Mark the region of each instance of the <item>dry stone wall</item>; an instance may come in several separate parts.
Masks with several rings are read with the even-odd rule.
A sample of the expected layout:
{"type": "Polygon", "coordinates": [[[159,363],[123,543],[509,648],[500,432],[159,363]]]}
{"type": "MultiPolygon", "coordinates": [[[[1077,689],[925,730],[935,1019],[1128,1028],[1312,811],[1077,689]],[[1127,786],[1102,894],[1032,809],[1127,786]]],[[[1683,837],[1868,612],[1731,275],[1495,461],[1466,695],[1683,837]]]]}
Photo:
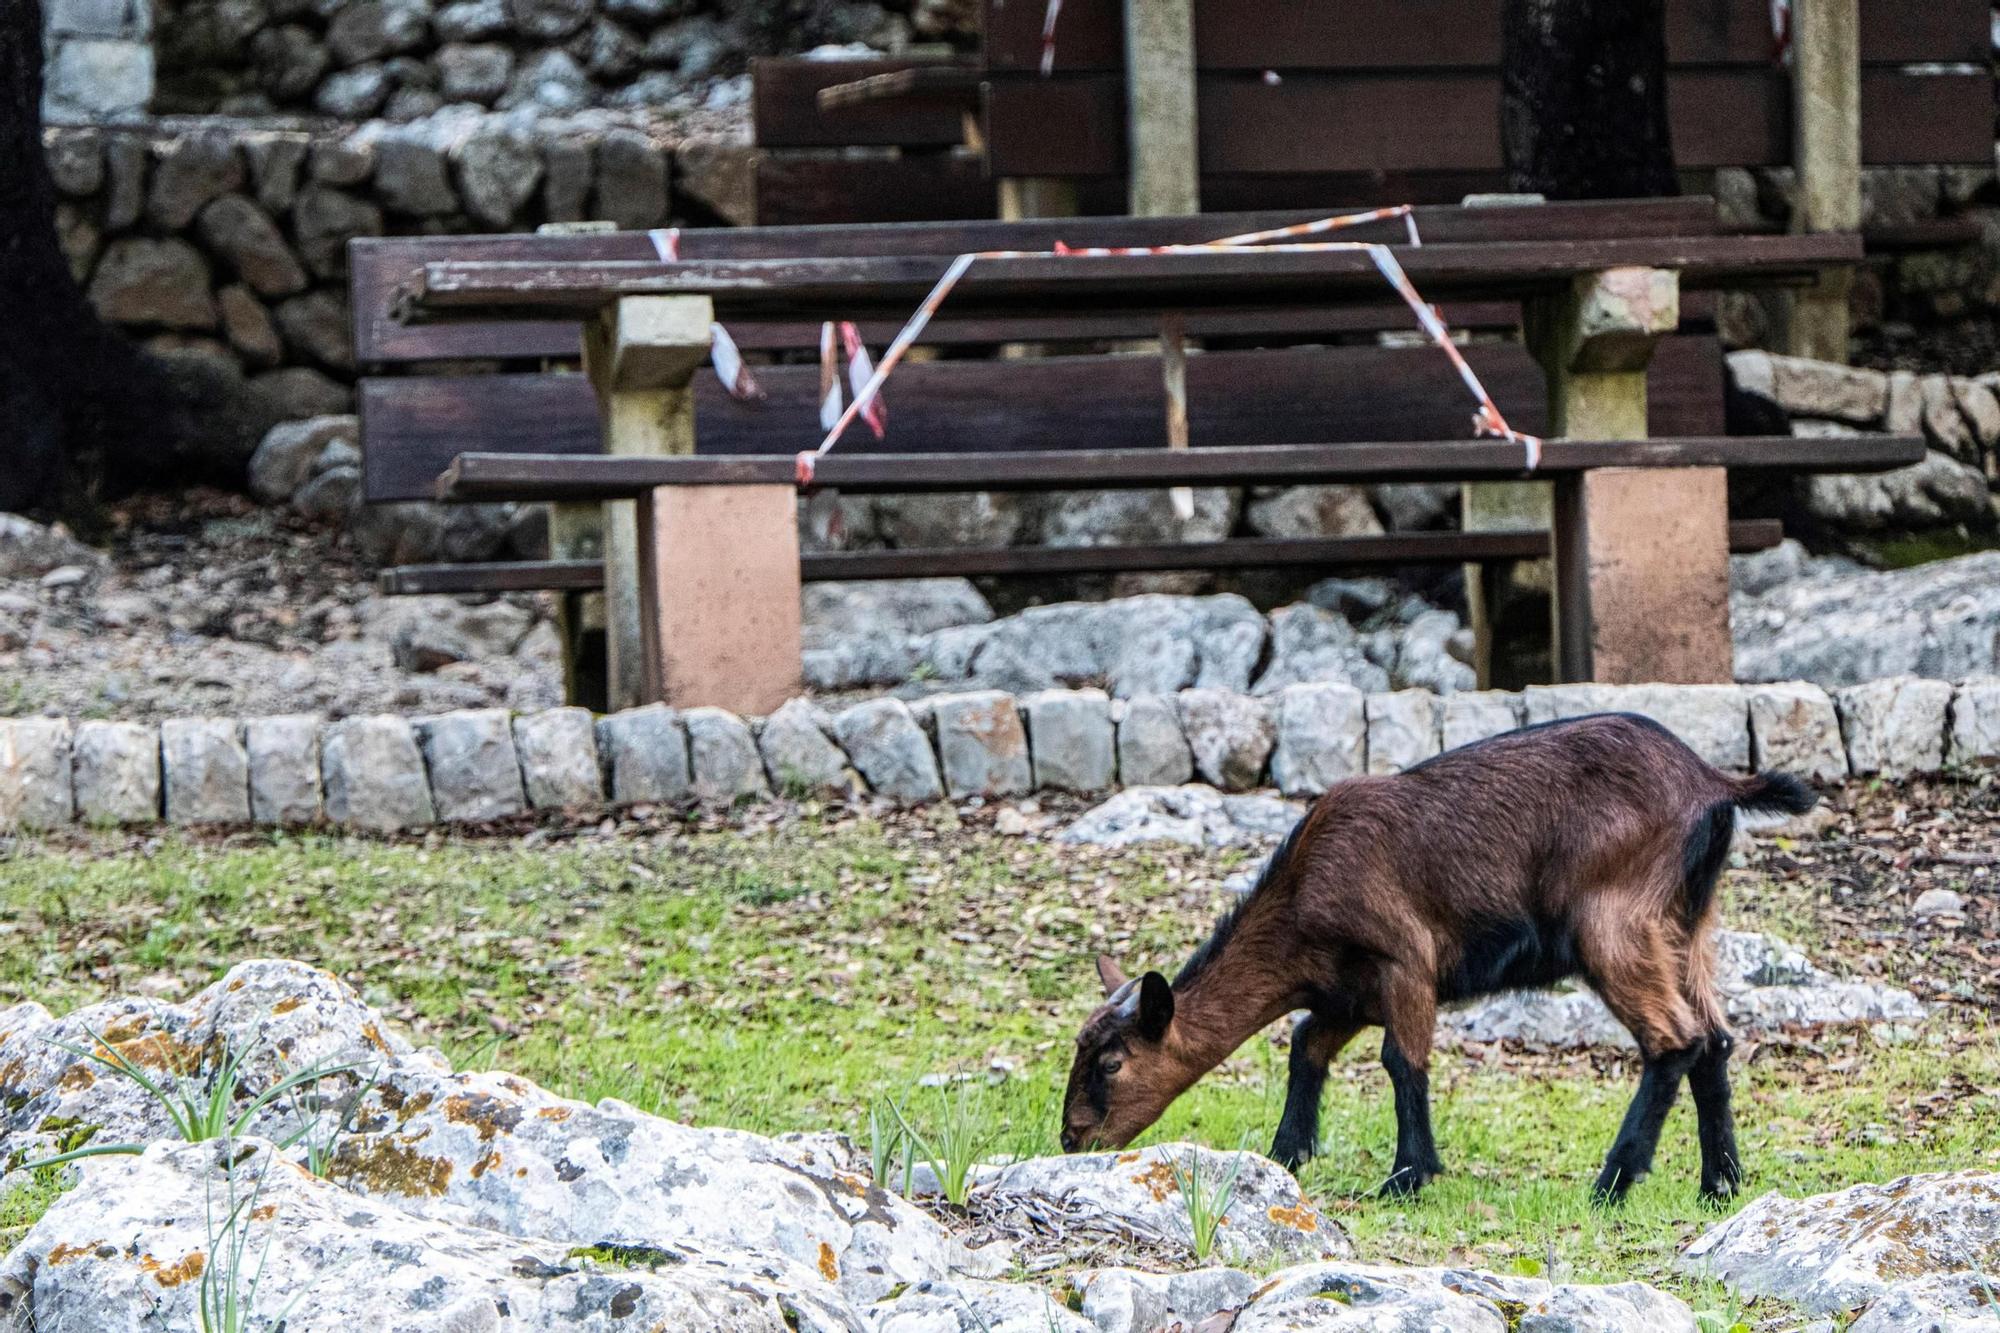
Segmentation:
{"type": "Polygon", "coordinates": [[[947,799],[1019,797],[1039,789],[1092,791],[1205,782],[1229,792],[1274,785],[1287,797],[1311,797],[1350,775],[1395,772],[1452,746],[1533,724],[1610,710],[1653,717],[1722,769],[1784,768],[1825,784],[1856,777],[1900,778],[2000,762],[2000,676],[1951,683],[1903,676],[1827,692],[1812,684],[1533,687],[1522,693],[1374,692],[1329,683],[1296,684],[1269,698],[1206,687],[1115,701],[1096,689],[1041,691],[1023,698],[992,690],[918,700],[872,699],[831,714],[807,699],[794,700],[766,719],[744,719],[720,709],[648,707],[597,719],[578,707],[515,715],[493,708],[412,720],[391,716],[350,717],[322,725],[310,718],[174,719],[158,724],[52,718],[0,719],[0,830],[87,824],[317,824],[383,834],[441,823],[480,824],[528,813],[671,802],[726,804],[772,796],[834,793],[913,803],[947,799]]]}

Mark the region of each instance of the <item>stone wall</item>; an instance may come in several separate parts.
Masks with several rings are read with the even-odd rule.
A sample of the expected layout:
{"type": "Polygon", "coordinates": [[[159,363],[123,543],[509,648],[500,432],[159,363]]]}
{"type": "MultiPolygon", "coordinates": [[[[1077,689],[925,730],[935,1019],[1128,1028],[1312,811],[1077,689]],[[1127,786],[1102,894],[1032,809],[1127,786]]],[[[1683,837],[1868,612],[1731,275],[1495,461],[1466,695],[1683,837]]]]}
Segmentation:
{"type": "Polygon", "coordinates": [[[2000,676],[1952,683],[1903,677],[1829,691],[1798,683],[1746,686],[1560,686],[1441,696],[1418,690],[1368,694],[1347,685],[1296,684],[1268,698],[1206,688],[1114,701],[1099,690],[1050,690],[1019,698],[998,691],[862,702],[833,715],[800,698],[765,719],[743,719],[719,709],[650,707],[599,718],[578,707],[517,715],[495,708],[411,721],[399,717],[171,719],[157,725],[40,718],[0,720],[0,829],[154,823],[297,826],[318,823],[376,832],[502,819],[533,811],[695,800],[722,805],[779,794],[868,793],[897,803],[1202,783],[1233,792],[1273,783],[1287,796],[1310,796],[1351,775],[1395,772],[1437,753],[1525,725],[1615,709],[1654,717],[1723,769],[1781,768],[1822,784],[1869,776],[1896,778],[2000,761],[2000,676]]]}
{"type": "Polygon", "coordinates": [[[152,9],[150,0],[44,0],[45,118],[51,121],[88,122],[129,118],[145,113],[154,95],[155,65],[152,44],[152,9]]]}

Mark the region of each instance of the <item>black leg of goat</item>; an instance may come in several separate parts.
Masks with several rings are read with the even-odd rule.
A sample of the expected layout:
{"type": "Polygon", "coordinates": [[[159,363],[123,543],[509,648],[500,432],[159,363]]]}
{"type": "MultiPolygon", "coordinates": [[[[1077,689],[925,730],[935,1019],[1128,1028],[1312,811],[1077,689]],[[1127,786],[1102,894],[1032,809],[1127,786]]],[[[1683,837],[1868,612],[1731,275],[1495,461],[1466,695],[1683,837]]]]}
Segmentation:
{"type": "Polygon", "coordinates": [[[1735,1139],[1727,1066],[1734,1040],[1726,1030],[1717,1029],[1709,1034],[1687,1075],[1697,1115],[1701,1160],[1701,1194],[1704,1199],[1718,1203],[1734,1195],[1743,1175],[1735,1139]]]}
{"type": "Polygon", "coordinates": [[[1681,1081],[1687,1076],[1706,1045],[1706,1040],[1644,1060],[1640,1084],[1594,1188],[1594,1197],[1601,1203],[1615,1204],[1622,1201],[1627,1190],[1649,1173],[1664,1120],[1675,1101],[1681,1081]]]}
{"type": "Polygon", "coordinates": [[[1382,1189],[1388,1195],[1413,1195],[1429,1180],[1444,1172],[1436,1150],[1430,1118],[1427,1070],[1411,1064],[1392,1036],[1385,1036],[1381,1060],[1391,1079],[1398,1125],[1397,1151],[1392,1172],[1382,1189]]]}
{"type": "Polygon", "coordinates": [[[1284,1111],[1273,1143],[1272,1158],[1291,1171],[1304,1162],[1316,1154],[1321,1099],[1329,1064],[1358,1030],[1351,1024],[1340,1024],[1317,1014],[1308,1014],[1295,1025],[1290,1049],[1287,1093],[1284,1111]]]}

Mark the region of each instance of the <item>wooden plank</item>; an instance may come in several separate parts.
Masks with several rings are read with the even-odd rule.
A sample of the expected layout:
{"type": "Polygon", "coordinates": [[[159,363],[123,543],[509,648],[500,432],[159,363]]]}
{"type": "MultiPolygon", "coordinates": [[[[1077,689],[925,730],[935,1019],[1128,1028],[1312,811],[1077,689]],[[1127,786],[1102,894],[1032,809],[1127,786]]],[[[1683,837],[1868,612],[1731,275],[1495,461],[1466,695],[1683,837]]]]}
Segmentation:
{"type": "Polygon", "coordinates": [[[942,65],[919,65],[893,72],[863,77],[854,81],[821,88],[814,99],[821,113],[831,113],[876,102],[898,102],[909,104],[930,100],[962,112],[972,110],[977,104],[983,75],[972,65],[946,64],[942,65]]]}
{"type": "MultiPolygon", "coordinates": [[[[639,295],[708,294],[725,319],[738,311],[763,309],[841,317],[912,310],[931,290],[945,265],[934,257],[789,260],[573,263],[427,263],[399,312],[405,319],[559,313],[581,318],[616,300],[639,295]]],[[[953,291],[952,305],[957,312],[1174,309],[1223,304],[1293,304],[1304,283],[1318,294],[1379,301],[1382,281],[1368,253],[1358,249],[1272,251],[1249,249],[1110,256],[1058,255],[998,258],[975,265],[953,291]]],[[[1399,247],[1401,265],[1426,297],[1522,298],[1606,268],[1639,266],[1673,269],[1689,288],[1775,284],[1809,280],[1824,266],[1860,260],[1860,242],[1853,236],[1650,237],[1595,241],[1399,247]]]]}
{"type": "MultiPolygon", "coordinates": [[[[880,455],[828,453],[817,460],[816,486],[849,493],[958,492],[973,490],[1046,490],[1357,481],[1519,479],[1547,478],[1600,468],[1725,467],[1749,470],[1879,472],[1921,461],[1925,447],[1922,437],[1857,436],[1820,438],[1716,437],[1614,441],[1546,441],[1538,471],[1526,473],[1521,446],[1490,440],[1227,447],[1174,452],[1154,449],[1052,451],[985,455],[939,454],[880,455]]],[[[785,457],[584,457],[466,453],[459,456],[437,482],[437,498],[448,501],[619,498],[666,486],[761,486],[796,480],[797,462],[785,457]]]]}
{"type": "MultiPolygon", "coordinates": [[[[1277,70],[1496,67],[1500,59],[1500,7],[1495,0],[1339,0],[1196,0],[1197,63],[1201,69],[1277,70]]],[[[1987,60],[1985,0],[1872,0],[1863,10],[1862,59],[1880,63],[1987,60]]],[[[1775,50],[1767,0],[1674,0],[1666,9],[1669,65],[1710,64],[1769,65],[1775,50]]],[[[1055,68],[1064,72],[1123,69],[1119,0],[1065,0],[1058,23],[1055,68]]],[[[986,0],[983,32],[988,69],[1031,73],[1039,69],[1043,5],[986,0]]]]}
{"type": "Polygon", "coordinates": [[[823,89],[938,62],[902,59],[824,60],[795,58],[759,58],[752,61],[752,122],[754,143],[765,148],[799,148],[873,145],[888,146],[945,147],[963,142],[964,130],[961,109],[938,103],[869,102],[827,111],[818,106],[817,95],[823,89]]]}
{"type": "MultiPolygon", "coordinates": [[[[1197,543],[1128,544],[1086,547],[916,548],[807,553],[800,558],[802,583],[942,577],[1044,576],[1083,573],[1298,567],[1357,568],[1523,559],[1548,555],[1546,532],[1473,533],[1437,532],[1346,538],[1300,539],[1234,539],[1197,543]]],[[[393,567],[379,572],[376,585],[384,595],[453,595],[545,590],[564,591],[600,589],[604,567],[598,561],[526,561],[458,565],[440,564],[393,567]]],[[[1746,553],[1770,549],[1783,540],[1782,525],[1774,520],[1749,520],[1730,523],[1732,552],[1746,553]]]]}
{"type": "Polygon", "coordinates": [[[997,208],[997,189],[980,156],[957,152],[923,152],[890,157],[839,156],[762,153],[755,164],[756,215],[760,222],[785,225],[805,223],[866,224],[992,218],[997,208]]]}
{"type": "MultiPolygon", "coordinates": [[[[1292,174],[1386,171],[1499,171],[1501,164],[1498,129],[1499,79],[1491,70],[1450,70],[1425,73],[1293,74],[1273,84],[1252,75],[1211,72],[1200,77],[1198,99],[1202,172],[1209,174],[1292,174]]],[[[996,76],[989,84],[985,129],[993,174],[1068,177],[1116,176],[1124,170],[1122,80],[1114,74],[1047,78],[996,76]]],[[[1918,73],[1894,66],[1864,69],[1861,90],[1865,161],[1871,165],[1982,162],[1991,155],[1992,81],[1985,71],[1918,73]]],[[[1789,81],[1782,69],[1690,68],[1669,72],[1668,104],[1676,161],[1683,168],[1786,165],[1792,157],[1789,81]]]]}
{"type": "MultiPolygon", "coordinates": [[[[1192,447],[1286,442],[1309,438],[1332,442],[1446,438],[1469,431],[1470,399],[1445,359],[1431,350],[1360,347],[1210,352],[1189,358],[1189,434],[1192,447]]],[[[1075,447],[1157,447],[1163,445],[1158,360],[1150,355],[910,363],[891,384],[889,434],[869,452],[988,452],[1075,447]]],[[[450,459],[467,450],[578,455],[603,451],[598,400],[577,374],[364,379],[360,391],[364,497],[371,502],[427,499],[450,459]]],[[[761,403],[738,403],[704,370],[695,379],[698,454],[792,454],[818,440],[816,366],[760,367],[761,403]]],[[[1724,431],[1721,344],[1711,336],[1663,339],[1651,373],[1649,432],[1661,435],[1707,435],[1724,431]]],[[[1546,428],[1542,373],[1519,343],[1486,343],[1465,347],[1467,359],[1514,426],[1537,434],[1546,428]]]]}
{"type": "MultiPolygon", "coordinates": [[[[561,322],[422,330],[389,319],[394,295],[429,260],[643,260],[655,257],[654,247],[643,231],[547,237],[528,233],[476,236],[358,238],[349,245],[350,290],[357,360],[366,365],[399,360],[578,355],[575,329],[561,322]]],[[[1183,243],[1280,226],[1326,215],[1324,202],[1279,209],[1164,219],[1110,218],[922,223],[693,229],[681,233],[682,255],[689,260],[923,254],[948,255],[988,249],[1048,249],[1057,241],[1079,246],[1183,243]]],[[[1555,203],[1532,210],[1426,207],[1416,213],[1421,233],[1429,241],[1466,243],[1526,239],[1596,239],[1609,237],[1711,234],[1716,230],[1714,203],[1704,196],[1680,199],[1555,203]]],[[[1400,222],[1354,227],[1345,234],[1356,240],[1396,240],[1402,235],[1400,222]]],[[[816,325],[808,340],[771,345],[816,346],[816,325]]]]}

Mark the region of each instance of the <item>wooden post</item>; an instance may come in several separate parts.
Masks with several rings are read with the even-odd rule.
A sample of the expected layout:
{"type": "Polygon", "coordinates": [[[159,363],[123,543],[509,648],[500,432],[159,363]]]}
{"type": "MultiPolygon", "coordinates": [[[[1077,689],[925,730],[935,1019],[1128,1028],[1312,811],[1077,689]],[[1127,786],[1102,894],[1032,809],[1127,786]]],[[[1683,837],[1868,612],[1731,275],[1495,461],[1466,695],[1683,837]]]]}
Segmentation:
{"type": "MultiPolygon", "coordinates": [[[[705,297],[642,297],[623,300],[583,327],[584,366],[599,397],[607,454],[690,454],[695,444],[690,376],[708,355],[713,304],[705,297]]],[[[624,709],[645,701],[644,645],[640,594],[639,535],[634,502],[616,501],[602,505],[608,709],[624,709]]]]}
{"type": "MultiPolygon", "coordinates": [[[[1552,546],[1556,595],[1554,629],[1559,679],[1572,681],[1697,683],[1730,681],[1734,672],[1729,623],[1726,475],[1720,468],[1654,470],[1613,468],[1566,476],[1556,483],[1552,546]]],[[[1679,325],[1677,274],[1661,270],[1628,267],[1576,278],[1565,291],[1533,302],[1528,309],[1527,336],[1547,375],[1552,435],[1578,439],[1643,439],[1647,429],[1646,369],[1657,339],[1679,325]]]]}
{"type": "MultiPolygon", "coordinates": [[[[796,691],[800,677],[799,578],[795,493],[792,487],[664,487],[640,501],[605,505],[605,566],[610,708],[662,700],[684,707],[715,705],[741,712],[767,712],[796,691]]],[[[694,452],[693,372],[709,357],[713,303],[705,296],[625,297],[584,327],[584,363],[600,399],[608,453],[683,455],[694,452]]]]}
{"type": "Polygon", "coordinates": [[[1129,212],[1136,216],[1161,216],[1194,213],[1200,211],[1193,14],[1193,0],[1125,0],[1129,212]]]}
{"type": "MultiPolygon", "coordinates": [[[[1794,152],[1798,194],[1791,226],[1799,232],[1856,231],[1861,223],[1860,81],[1858,0],[1793,0],[1794,50],[1794,152]]],[[[1844,363],[1848,360],[1850,271],[1844,267],[1822,271],[1817,285],[1791,294],[1786,341],[1791,354],[1844,363]]]]}

